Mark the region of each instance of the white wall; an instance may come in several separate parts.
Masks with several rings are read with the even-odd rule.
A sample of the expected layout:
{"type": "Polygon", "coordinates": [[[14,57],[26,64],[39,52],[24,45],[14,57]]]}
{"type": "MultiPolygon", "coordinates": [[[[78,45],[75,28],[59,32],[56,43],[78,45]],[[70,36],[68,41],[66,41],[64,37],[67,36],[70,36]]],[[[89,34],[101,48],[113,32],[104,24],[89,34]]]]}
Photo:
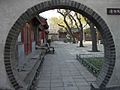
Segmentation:
{"type": "MultiPolygon", "coordinates": [[[[9,88],[10,85],[8,84],[9,82],[5,72],[4,63],[3,55],[4,53],[4,46],[6,39],[7,36],[10,29],[13,25],[19,16],[23,13],[29,8],[45,0],[0,0],[0,87],[3,88],[9,88]]],[[[114,70],[115,74],[114,74],[112,79],[110,79],[114,81],[117,82],[113,84],[119,84],[120,86],[120,59],[120,46],[119,48],[120,42],[120,16],[108,16],[106,10],[106,8],[111,7],[120,7],[120,1],[118,0],[73,0],[82,3],[86,5],[98,13],[107,23],[110,28],[112,35],[113,35],[116,47],[117,57],[116,64],[116,68],[114,70]]],[[[111,84],[110,82],[109,84],[111,84]]]]}

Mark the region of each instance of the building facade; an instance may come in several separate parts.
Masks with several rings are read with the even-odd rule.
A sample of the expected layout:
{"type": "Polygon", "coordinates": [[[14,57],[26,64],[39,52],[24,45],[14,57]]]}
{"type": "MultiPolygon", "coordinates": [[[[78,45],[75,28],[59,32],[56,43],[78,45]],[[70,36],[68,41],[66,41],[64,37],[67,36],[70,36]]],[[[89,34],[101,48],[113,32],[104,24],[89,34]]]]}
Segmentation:
{"type": "Polygon", "coordinates": [[[16,55],[18,59],[17,65],[19,70],[22,66],[23,66],[26,61],[26,58],[30,56],[29,55],[33,52],[35,52],[36,46],[41,46],[41,45],[46,43],[47,37],[47,33],[46,33],[48,30],[47,31],[48,27],[49,27],[47,22],[46,19],[40,16],[36,16],[38,17],[34,17],[33,19],[26,23],[25,24],[22,29],[18,37],[18,40],[16,46],[17,44],[17,50],[16,55]]]}

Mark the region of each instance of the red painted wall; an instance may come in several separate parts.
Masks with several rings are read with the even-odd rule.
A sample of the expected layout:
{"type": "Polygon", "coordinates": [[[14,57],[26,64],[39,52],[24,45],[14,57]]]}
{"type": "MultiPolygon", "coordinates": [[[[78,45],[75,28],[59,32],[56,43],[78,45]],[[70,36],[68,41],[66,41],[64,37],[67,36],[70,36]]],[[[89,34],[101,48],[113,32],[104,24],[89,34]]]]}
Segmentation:
{"type": "Polygon", "coordinates": [[[24,45],[24,51],[26,55],[27,55],[32,52],[32,41],[34,40],[33,36],[34,38],[34,34],[32,28],[31,23],[26,23],[24,27],[23,28],[21,36],[22,40],[22,42],[24,45]]]}

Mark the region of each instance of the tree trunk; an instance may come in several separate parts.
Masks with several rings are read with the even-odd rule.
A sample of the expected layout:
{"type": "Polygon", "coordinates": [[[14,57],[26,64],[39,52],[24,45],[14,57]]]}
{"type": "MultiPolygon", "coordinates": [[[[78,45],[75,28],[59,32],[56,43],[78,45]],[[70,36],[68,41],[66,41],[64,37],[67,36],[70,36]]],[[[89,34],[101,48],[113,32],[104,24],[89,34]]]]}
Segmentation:
{"type": "Polygon", "coordinates": [[[94,26],[94,25],[91,21],[86,18],[84,18],[90,27],[91,36],[92,42],[92,52],[98,52],[97,42],[97,38],[96,29],[94,26]]]}
{"type": "Polygon", "coordinates": [[[71,35],[73,39],[73,41],[71,42],[76,43],[75,38],[71,30],[71,29],[66,20],[66,17],[64,17],[64,21],[71,35]]]}
{"type": "MultiPolygon", "coordinates": [[[[68,23],[66,19],[67,15],[72,11],[66,10],[65,11],[67,12],[63,12],[59,9],[57,9],[57,12],[61,14],[63,16],[64,20],[65,23],[70,34],[73,39],[73,43],[76,43],[75,38],[71,30],[71,28],[68,23]]],[[[73,23],[72,21],[71,24],[73,23]]]]}
{"type": "Polygon", "coordinates": [[[83,29],[81,29],[80,34],[80,43],[79,47],[84,47],[83,42],[83,29]]]}
{"type": "MultiPolygon", "coordinates": [[[[78,29],[80,33],[80,43],[79,47],[84,47],[83,42],[83,26],[81,22],[81,19],[78,15],[78,13],[75,13],[75,15],[80,25],[81,26],[76,26],[80,29],[78,29]]],[[[76,21],[75,23],[77,23],[76,21]]]]}
{"type": "Polygon", "coordinates": [[[98,52],[97,44],[97,40],[96,29],[95,29],[93,24],[91,22],[90,27],[91,34],[92,42],[92,52],[98,52]]]}

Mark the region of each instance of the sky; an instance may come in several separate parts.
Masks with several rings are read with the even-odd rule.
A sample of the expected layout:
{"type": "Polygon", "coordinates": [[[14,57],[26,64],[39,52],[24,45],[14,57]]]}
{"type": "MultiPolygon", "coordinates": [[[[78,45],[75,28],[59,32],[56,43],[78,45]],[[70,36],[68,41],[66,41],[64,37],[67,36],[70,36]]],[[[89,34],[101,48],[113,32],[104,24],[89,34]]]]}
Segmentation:
{"type": "Polygon", "coordinates": [[[45,12],[38,14],[41,16],[47,19],[50,19],[52,17],[56,17],[60,16],[59,12],[58,14],[56,9],[53,10],[45,11],[45,12]]]}

